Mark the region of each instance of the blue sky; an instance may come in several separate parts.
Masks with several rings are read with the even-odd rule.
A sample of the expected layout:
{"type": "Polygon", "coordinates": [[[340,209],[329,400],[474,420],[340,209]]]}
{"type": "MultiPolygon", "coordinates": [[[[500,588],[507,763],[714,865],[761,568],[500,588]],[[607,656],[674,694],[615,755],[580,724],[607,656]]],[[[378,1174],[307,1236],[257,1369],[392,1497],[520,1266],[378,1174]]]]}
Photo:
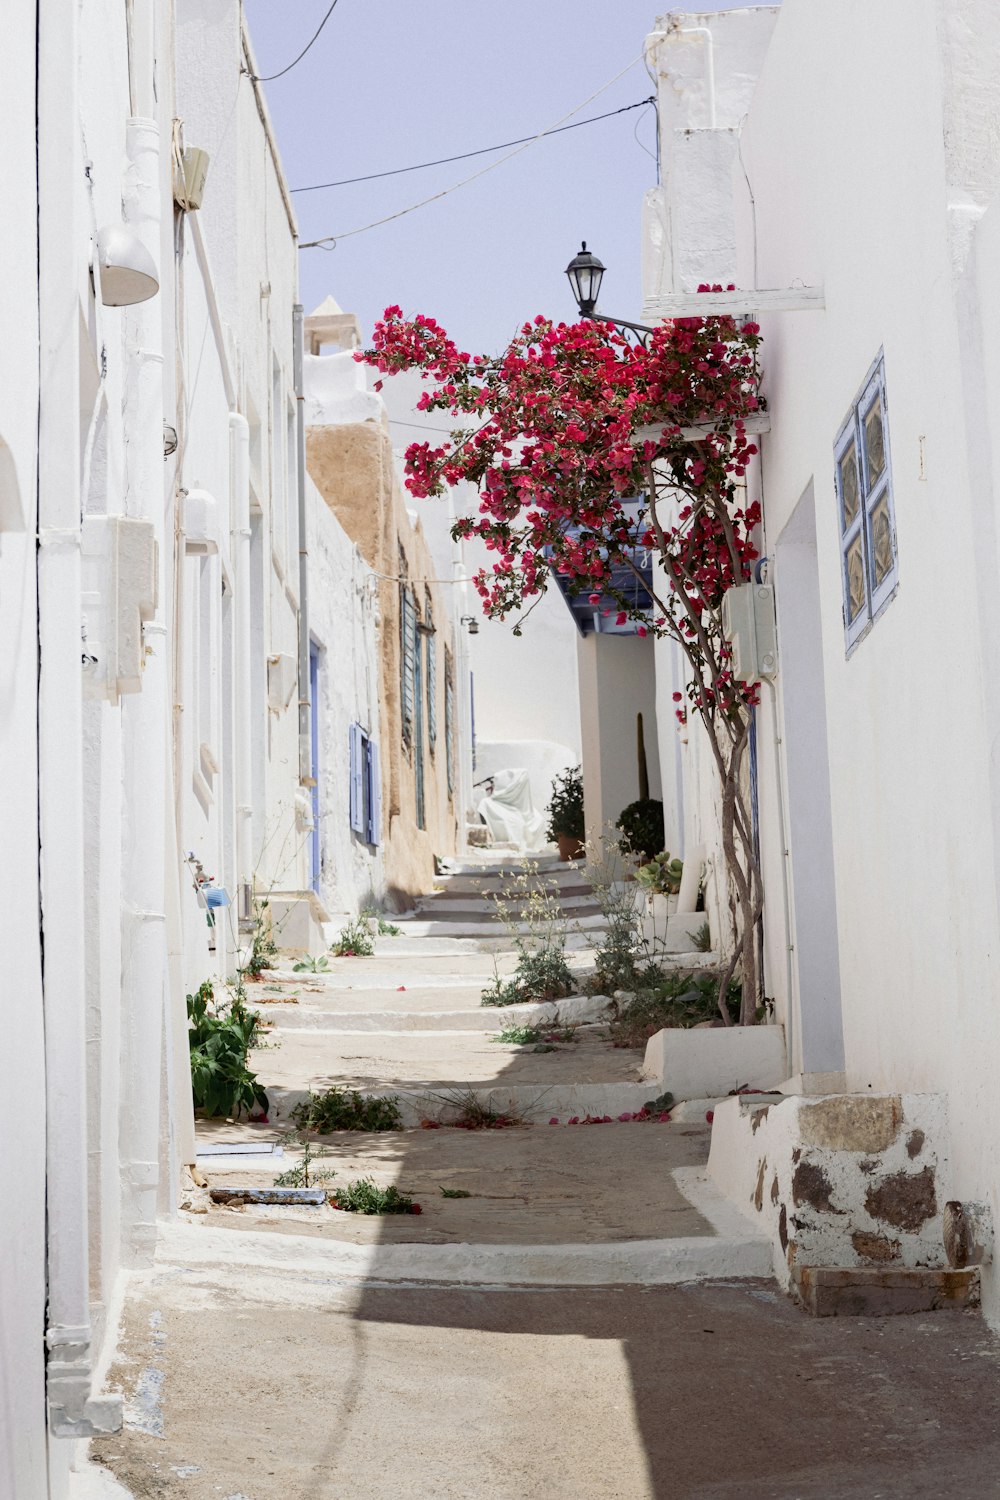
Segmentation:
{"type": "MultiPolygon", "coordinates": [[[[624,70],[624,75],[581,112],[580,118],[645,99],[653,90],[640,56],[658,11],[648,0],[508,0],[493,6],[462,0],[340,0],[318,42],[291,73],[264,85],[290,187],[383,171],[531,134],[552,124],[624,70]]],[[[352,236],[347,233],[447,187],[491,160],[485,157],[363,184],[294,196],[303,241],[329,234],[344,236],[333,251],[303,250],[300,263],[302,298],[308,312],[328,293],[360,317],[365,336],[387,303],[436,316],[465,349],[491,351],[500,348],[522,320],[541,312],[564,318],[576,314],[563,269],[584,237],[608,267],[601,307],[624,318],[639,316],[640,202],[655,179],[653,110],[637,111],[541,142],[467,187],[385,226],[352,236]]],[[[245,0],[245,10],[261,74],[275,73],[294,58],[319,24],[330,0],[245,0]]]]}

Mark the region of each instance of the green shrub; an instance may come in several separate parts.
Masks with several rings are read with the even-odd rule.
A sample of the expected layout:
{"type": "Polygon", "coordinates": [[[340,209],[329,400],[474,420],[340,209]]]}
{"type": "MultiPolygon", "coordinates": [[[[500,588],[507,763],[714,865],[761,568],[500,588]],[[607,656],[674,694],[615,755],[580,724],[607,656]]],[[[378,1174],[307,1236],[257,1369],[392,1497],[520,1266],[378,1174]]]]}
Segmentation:
{"type": "Polygon", "coordinates": [[[191,1074],[194,1105],[210,1117],[236,1116],[257,1106],[268,1112],[268,1096],[247,1064],[248,1053],[257,1040],[260,1021],[259,1012],[248,1010],[239,998],[230,1003],[216,1003],[212,983],[206,980],[195,994],[187,996],[191,1074]]]}
{"type": "Polygon", "coordinates": [[[321,1134],[339,1131],[352,1131],[381,1132],[398,1129],[401,1125],[401,1114],[396,1096],[363,1096],[355,1091],[334,1087],[319,1094],[310,1093],[308,1100],[295,1107],[291,1113],[291,1118],[301,1130],[313,1130],[321,1134]]]}
{"type": "Polygon", "coordinates": [[[622,811],[616,824],[622,835],[620,842],[624,850],[647,861],[651,861],[658,852],[663,850],[665,840],[664,831],[663,804],[660,800],[646,798],[633,802],[622,811]]]}
{"type": "Polygon", "coordinates": [[[481,1002],[483,1006],[504,1006],[521,1003],[541,1002],[564,998],[574,993],[577,986],[574,976],[567,964],[562,946],[533,949],[521,945],[514,974],[506,979],[496,974],[492,985],[483,992],[481,1002]]]}
{"type": "MultiPolygon", "coordinates": [[[[635,993],[634,998],[620,1005],[610,1024],[611,1039],[615,1047],[641,1047],[658,1031],[668,1028],[689,1028],[703,1022],[719,1019],[718,1000],[720,975],[702,970],[696,973],[674,972],[660,975],[657,982],[635,993]]],[[[739,1021],[741,990],[739,981],[732,981],[729,986],[728,1005],[731,1021],[739,1021]]]]}
{"type": "Polygon", "coordinates": [[[293,965],[293,972],[325,973],[329,968],[328,956],[324,954],[318,958],[308,955],[293,965]]]}

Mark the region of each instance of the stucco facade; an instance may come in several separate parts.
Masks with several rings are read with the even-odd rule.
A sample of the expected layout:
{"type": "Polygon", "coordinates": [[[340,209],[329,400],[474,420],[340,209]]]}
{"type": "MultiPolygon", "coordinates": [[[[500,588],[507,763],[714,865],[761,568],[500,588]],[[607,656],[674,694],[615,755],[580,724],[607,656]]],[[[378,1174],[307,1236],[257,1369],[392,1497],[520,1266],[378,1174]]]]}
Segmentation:
{"type": "MultiPolygon", "coordinates": [[[[763,545],[777,601],[780,670],[757,715],[757,809],[765,884],[765,985],[787,1030],[792,1088],[941,1094],[949,1123],[948,1168],[938,1194],[998,1207],[996,1096],[998,903],[997,688],[997,397],[1000,303],[994,290],[1000,162],[996,132],[1000,22],[994,6],[974,0],[894,0],[875,8],[854,0],[786,0],[780,8],[661,18],[650,47],[661,81],[664,185],[647,203],[646,257],[648,298],[715,280],[745,288],[823,288],[815,310],[762,313],[764,377],[770,424],[750,489],[764,497],[763,545]],[[843,529],[852,513],[838,486],[835,446],[859,400],[865,445],[870,381],[882,379],[881,447],[864,461],[891,484],[892,526],[869,538],[856,585],[871,592],[885,576],[884,602],[851,603],[852,566],[843,529]],[[711,75],[716,116],[706,116],[711,75]]],[[[685,818],[711,823],[710,791],[685,764],[685,818]]],[[[984,1308],[1000,1324],[1000,1284],[984,1269],[984,1308]]]]}
{"type": "Polygon", "coordinates": [[[382,403],[367,387],[364,370],[349,350],[306,356],[307,459],[311,479],[372,574],[377,617],[382,828],[382,876],[387,902],[401,910],[433,885],[436,859],[456,852],[459,826],[460,757],[468,754],[469,741],[459,710],[454,602],[446,581],[441,581],[418,516],[407,509],[382,403]],[[403,618],[408,597],[416,615],[409,628],[403,618]]]}

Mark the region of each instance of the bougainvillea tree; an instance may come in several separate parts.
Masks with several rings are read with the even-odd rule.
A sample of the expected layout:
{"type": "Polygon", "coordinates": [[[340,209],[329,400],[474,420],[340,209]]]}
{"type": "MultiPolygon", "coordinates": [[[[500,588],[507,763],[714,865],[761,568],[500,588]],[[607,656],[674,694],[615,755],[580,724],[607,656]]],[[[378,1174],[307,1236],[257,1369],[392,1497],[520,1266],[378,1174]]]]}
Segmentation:
{"type": "Polygon", "coordinates": [[[423,411],[449,413],[456,427],[445,443],[414,442],[406,452],[406,486],[417,497],[432,496],[459,482],[472,482],[480,492],[479,514],[457,521],[455,537],[478,537],[496,559],[474,579],[488,616],[521,618],[556,572],[569,593],[583,593],[595,607],[612,608],[617,625],[634,618],[639,633],[672,636],[688,662],[686,692],[674,694],[681,724],[693,712],[703,723],[721,788],[721,830],[736,943],[720,988],[720,1010],[730,1020],[723,998],[737,969],[742,982],[741,1021],[753,1022],[759,1005],[756,934],[762,908],[762,888],[745,785],[744,762],[758,685],[734,680],[721,622],[722,596],[751,576],[760,508],[747,494],[745,473],[756,448],[747,436],[746,418],[759,409],[758,326],[726,317],[688,317],[662,324],[643,342],[631,342],[600,320],[558,325],[542,317],[526,324],[499,358],[463,353],[433,319],[390,307],[376,326],[373,347],[359,356],[385,374],[418,368],[429,383],[418,404],[423,411]],[[624,567],[645,583],[641,561],[652,553],[652,590],[615,588],[624,567]]]}

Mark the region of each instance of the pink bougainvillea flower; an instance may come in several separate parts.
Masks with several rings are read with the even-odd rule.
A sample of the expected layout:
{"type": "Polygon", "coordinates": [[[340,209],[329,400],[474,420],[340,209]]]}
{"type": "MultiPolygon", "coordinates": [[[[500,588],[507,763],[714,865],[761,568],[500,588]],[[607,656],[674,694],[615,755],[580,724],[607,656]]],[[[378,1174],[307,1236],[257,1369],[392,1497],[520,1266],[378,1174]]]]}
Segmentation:
{"type": "Polygon", "coordinates": [[[579,1117],[573,1115],[567,1122],[567,1124],[572,1126],[580,1124],[579,1117]]]}
{"type": "Polygon", "coordinates": [[[617,1117],[619,1122],[625,1123],[632,1122],[633,1116],[632,1112],[626,1112],[628,1111],[622,1113],[617,1117]]]}
{"type": "Polygon", "coordinates": [[[422,1213],[422,1206],[418,1203],[412,1203],[409,1210],[410,1214],[418,1215],[422,1213]]]}
{"type": "Polygon", "coordinates": [[[550,1126],[555,1125],[559,1125],[559,1117],[551,1117],[548,1122],[550,1126]]]}
{"type": "Polygon", "coordinates": [[[712,1124],[714,1120],[714,1110],[708,1110],[705,1115],[706,1123],[712,1124]]]}

